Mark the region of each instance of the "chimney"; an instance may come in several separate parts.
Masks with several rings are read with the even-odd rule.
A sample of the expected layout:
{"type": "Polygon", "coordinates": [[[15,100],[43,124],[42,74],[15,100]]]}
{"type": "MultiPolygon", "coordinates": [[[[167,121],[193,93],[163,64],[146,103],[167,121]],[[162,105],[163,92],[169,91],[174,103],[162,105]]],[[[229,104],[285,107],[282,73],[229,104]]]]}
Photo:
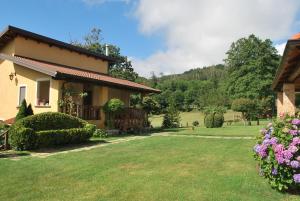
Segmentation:
{"type": "Polygon", "coordinates": [[[109,45],[107,44],[105,44],[105,55],[108,56],[109,56],[109,45]]]}

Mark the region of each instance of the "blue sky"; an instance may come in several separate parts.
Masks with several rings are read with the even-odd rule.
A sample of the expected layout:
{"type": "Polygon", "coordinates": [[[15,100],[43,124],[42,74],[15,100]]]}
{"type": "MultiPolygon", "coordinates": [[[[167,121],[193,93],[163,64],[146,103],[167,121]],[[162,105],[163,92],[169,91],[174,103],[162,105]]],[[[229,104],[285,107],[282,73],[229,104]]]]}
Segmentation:
{"type": "Polygon", "coordinates": [[[71,39],[79,40],[94,27],[102,28],[104,42],[118,45],[121,49],[123,54],[132,59],[134,68],[142,75],[149,76],[151,71],[164,74],[179,73],[192,68],[201,67],[214,64],[221,63],[226,56],[225,53],[233,41],[253,33],[262,38],[270,38],[278,50],[282,53],[286,41],[292,34],[300,31],[300,2],[296,0],[228,0],[224,1],[216,0],[25,0],[1,0],[2,10],[0,14],[0,25],[2,29],[9,24],[15,26],[60,40],[67,42],[71,39]]]}
{"type": "Polygon", "coordinates": [[[160,37],[148,37],[138,32],[138,27],[137,20],[129,13],[132,8],[132,4],[123,3],[118,1],[114,1],[100,4],[90,4],[80,0],[28,0],[24,1],[18,0],[1,0],[1,7],[6,8],[0,12],[0,25],[1,29],[8,25],[12,25],[60,40],[67,42],[71,39],[81,39],[91,28],[96,27],[101,28],[103,32],[103,42],[115,44],[121,47],[123,55],[133,55],[140,58],[145,58],[156,50],[163,47],[160,37]],[[12,10],[14,11],[12,15],[12,10]]]}

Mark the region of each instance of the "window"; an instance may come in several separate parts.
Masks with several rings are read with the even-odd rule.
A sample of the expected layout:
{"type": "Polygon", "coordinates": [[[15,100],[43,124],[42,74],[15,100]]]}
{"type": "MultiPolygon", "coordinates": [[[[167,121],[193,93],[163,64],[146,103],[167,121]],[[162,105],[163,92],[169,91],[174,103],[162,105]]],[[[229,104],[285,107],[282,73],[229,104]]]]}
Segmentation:
{"type": "Polygon", "coordinates": [[[19,106],[20,106],[22,102],[26,97],[26,86],[20,86],[19,91],[19,103],[18,101],[19,106]]]}
{"type": "Polygon", "coordinates": [[[39,80],[41,81],[37,81],[37,100],[36,102],[37,106],[49,106],[50,89],[50,80],[39,80]]]}

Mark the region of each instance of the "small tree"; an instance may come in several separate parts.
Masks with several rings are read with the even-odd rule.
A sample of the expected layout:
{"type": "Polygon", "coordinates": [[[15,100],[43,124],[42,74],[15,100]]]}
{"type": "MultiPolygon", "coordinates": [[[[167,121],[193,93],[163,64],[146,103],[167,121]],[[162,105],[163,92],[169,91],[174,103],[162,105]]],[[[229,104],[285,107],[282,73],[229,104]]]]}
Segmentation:
{"type": "Polygon", "coordinates": [[[158,103],[155,100],[148,96],[147,96],[143,98],[142,103],[142,107],[146,112],[148,114],[152,114],[156,113],[159,107],[158,103]]]}
{"type": "Polygon", "coordinates": [[[32,107],[32,106],[33,105],[29,104],[26,110],[26,116],[29,116],[34,114],[32,107]]]}
{"type": "Polygon", "coordinates": [[[250,124],[251,126],[251,118],[257,115],[257,106],[254,100],[253,100],[246,98],[241,98],[233,100],[231,108],[235,111],[243,113],[242,114],[242,119],[243,119],[245,126],[247,121],[249,126],[250,124]]]}
{"type": "Polygon", "coordinates": [[[167,109],[167,113],[164,116],[162,126],[164,128],[178,128],[180,124],[180,115],[179,111],[175,108],[173,104],[167,109]]]}
{"type": "Polygon", "coordinates": [[[20,108],[19,106],[19,110],[16,116],[15,121],[17,121],[27,116],[27,103],[25,99],[22,101],[20,108]]]}

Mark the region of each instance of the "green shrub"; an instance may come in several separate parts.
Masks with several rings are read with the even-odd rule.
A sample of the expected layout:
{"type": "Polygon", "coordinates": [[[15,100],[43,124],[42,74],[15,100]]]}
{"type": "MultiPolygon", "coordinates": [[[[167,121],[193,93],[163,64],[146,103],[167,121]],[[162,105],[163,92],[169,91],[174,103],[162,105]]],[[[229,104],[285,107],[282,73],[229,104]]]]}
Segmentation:
{"type": "Polygon", "coordinates": [[[24,99],[21,104],[19,108],[19,110],[16,116],[15,121],[17,121],[21,119],[26,117],[27,115],[27,103],[25,99],[24,99]]]}
{"type": "Polygon", "coordinates": [[[16,150],[29,150],[34,149],[37,147],[37,143],[36,142],[37,138],[36,134],[32,129],[23,127],[20,125],[13,125],[9,131],[9,143],[12,148],[16,150]]]}
{"type": "Polygon", "coordinates": [[[26,117],[26,120],[22,120],[21,124],[25,127],[33,129],[34,131],[51,130],[67,129],[74,128],[82,128],[87,122],[78,118],[62,113],[56,112],[55,112],[48,112],[44,113],[39,114],[26,117]]]}
{"type": "Polygon", "coordinates": [[[125,106],[124,102],[119,99],[114,98],[112,99],[111,99],[105,104],[103,110],[104,108],[105,113],[118,113],[124,110],[125,106]]]}
{"type": "Polygon", "coordinates": [[[34,115],[33,108],[32,110],[32,106],[30,103],[26,109],[26,116],[29,116],[34,115]]]}
{"type": "Polygon", "coordinates": [[[170,107],[169,109],[168,107],[167,113],[164,115],[163,120],[162,127],[165,128],[178,128],[180,125],[180,118],[179,111],[174,107],[170,107]]]}
{"type": "Polygon", "coordinates": [[[209,113],[208,115],[207,113],[204,119],[204,123],[207,128],[215,128],[222,127],[224,122],[224,117],[222,113],[209,113]]]}
{"type": "Polygon", "coordinates": [[[196,127],[199,126],[199,120],[198,122],[197,120],[193,122],[192,125],[196,127]]]}
{"type": "Polygon", "coordinates": [[[93,137],[106,138],[108,137],[108,133],[103,129],[96,129],[94,133],[93,132],[93,137]]]}
{"type": "Polygon", "coordinates": [[[9,133],[9,138],[10,144],[13,149],[20,150],[24,150],[33,149],[39,147],[46,147],[65,144],[78,143],[86,141],[91,137],[95,130],[95,125],[89,124],[87,122],[75,117],[68,115],[60,113],[51,112],[47,112],[23,118],[17,122],[10,128],[9,133]]]}

